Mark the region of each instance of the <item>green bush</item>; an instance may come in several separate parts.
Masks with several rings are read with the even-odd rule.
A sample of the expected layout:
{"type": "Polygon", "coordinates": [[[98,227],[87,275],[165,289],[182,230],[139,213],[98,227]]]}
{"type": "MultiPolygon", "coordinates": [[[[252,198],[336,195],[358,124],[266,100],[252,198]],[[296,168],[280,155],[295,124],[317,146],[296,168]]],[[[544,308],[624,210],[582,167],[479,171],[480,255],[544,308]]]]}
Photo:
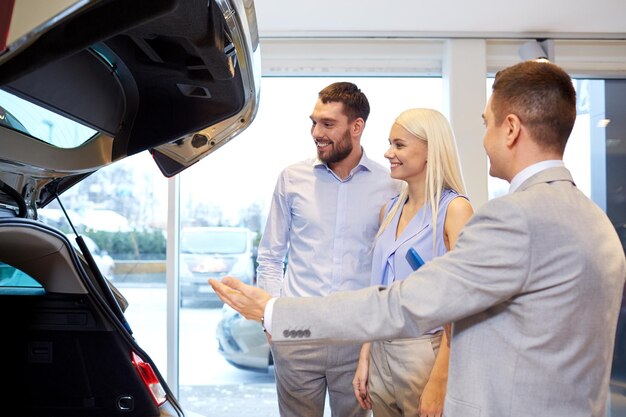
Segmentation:
{"type": "Polygon", "coordinates": [[[157,229],[152,231],[111,232],[101,231],[85,231],[84,235],[88,236],[98,245],[101,250],[106,250],[113,259],[126,260],[144,260],[165,259],[166,251],[166,240],[162,232],[157,229]]]}

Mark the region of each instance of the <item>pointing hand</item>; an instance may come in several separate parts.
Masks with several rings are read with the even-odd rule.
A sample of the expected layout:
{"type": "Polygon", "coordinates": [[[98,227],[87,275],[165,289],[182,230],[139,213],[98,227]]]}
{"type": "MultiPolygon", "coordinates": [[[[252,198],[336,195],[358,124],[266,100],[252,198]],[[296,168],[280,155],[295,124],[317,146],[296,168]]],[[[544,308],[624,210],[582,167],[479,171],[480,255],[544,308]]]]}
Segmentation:
{"type": "Polygon", "coordinates": [[[221,282],[214,279],[209,279],[209,283],[213,288],[220,299],[237,311],[247,319],[252,320],[260,321],[264,314],[266,304],[272,298],[270,294],[260,288],[248,285],[233,277],[227,276],[222,278],[221,282]]]}

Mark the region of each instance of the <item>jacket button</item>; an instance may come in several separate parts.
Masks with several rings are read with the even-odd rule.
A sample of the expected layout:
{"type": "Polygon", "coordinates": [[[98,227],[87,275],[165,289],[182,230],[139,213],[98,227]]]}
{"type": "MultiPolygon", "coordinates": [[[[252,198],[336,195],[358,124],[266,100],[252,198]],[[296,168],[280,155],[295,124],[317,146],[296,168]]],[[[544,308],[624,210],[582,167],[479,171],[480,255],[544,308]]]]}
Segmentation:
{"type": "Polygon", "coordinates": [[[297,332],[297,336],[298,338],[302,338],[303,337],[303,333],[305,333],[301,330],[298,330],[297,332]]]}
{"type": "Polygon", "coordinates": [[[298,333],[294,330],[290,330],[292,331],[289,331],[289,337],[294,338],[296,337],[296,333],[298,333]]]}
{"type": "Polygon", "coordinates": [[[288,336],[289,338],[289,332],[288,330],[284,330],[283,333],[283,337],[287,338],[288,336]]]}
{"type": "Polygon", "coordinates": [[[306,329],[308,330],[304,330],[304,337],[308,338],[309,336],[310,338],[311,334],[310,330],[306,329]]]}

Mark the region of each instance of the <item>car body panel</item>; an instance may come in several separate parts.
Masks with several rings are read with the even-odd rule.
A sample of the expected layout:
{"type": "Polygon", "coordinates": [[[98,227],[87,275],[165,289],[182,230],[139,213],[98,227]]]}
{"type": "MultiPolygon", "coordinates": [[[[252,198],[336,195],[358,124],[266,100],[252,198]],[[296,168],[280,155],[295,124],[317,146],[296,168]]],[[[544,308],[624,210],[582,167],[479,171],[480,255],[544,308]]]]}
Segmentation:
{"type": "Polygon", "coordinates": [[[229,363],[238,368],[248,370],[260,372],[269,372],[269,368],[273,363],[270,346],[262,327],[258,322],[248,320],[225,304],[222,311],[222,316],[216,328],[216,337],[218,341],[218,351],[229,363]]]}

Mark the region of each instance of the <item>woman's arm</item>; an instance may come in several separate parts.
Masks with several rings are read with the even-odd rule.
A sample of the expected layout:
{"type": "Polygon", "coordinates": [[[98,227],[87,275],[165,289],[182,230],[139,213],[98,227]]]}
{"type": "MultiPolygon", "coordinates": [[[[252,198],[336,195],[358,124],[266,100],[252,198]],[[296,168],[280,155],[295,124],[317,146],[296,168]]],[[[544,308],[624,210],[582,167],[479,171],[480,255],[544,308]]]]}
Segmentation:
{"type": "Polygon", "coordinates": [[[453,249],[460,233],[462,229],[469,219],[473,214],[473,210],[471,205],[468,200],[463,197],[457,197],[450,202],[446,212],[446,216],[444,224],[444,242],[448,251],[453,249]]]}
{"type": "MultiPolygon", "coordinates": [[[[446,325],[435,362],[427,383],[422,394],[420,401],[420,415],[441,417],[443,413],[443,405],[445,397],[448,373],[449,356],[450,352],[449,348],[450,326],[446,325]]],[[[473,214],[473,210],[468,200],[462,197],[458,197],[451,201],[447,209],[444,227],[444,240],[447,250],[453,249],[461,230],[465,224],[473,214]]]]}

